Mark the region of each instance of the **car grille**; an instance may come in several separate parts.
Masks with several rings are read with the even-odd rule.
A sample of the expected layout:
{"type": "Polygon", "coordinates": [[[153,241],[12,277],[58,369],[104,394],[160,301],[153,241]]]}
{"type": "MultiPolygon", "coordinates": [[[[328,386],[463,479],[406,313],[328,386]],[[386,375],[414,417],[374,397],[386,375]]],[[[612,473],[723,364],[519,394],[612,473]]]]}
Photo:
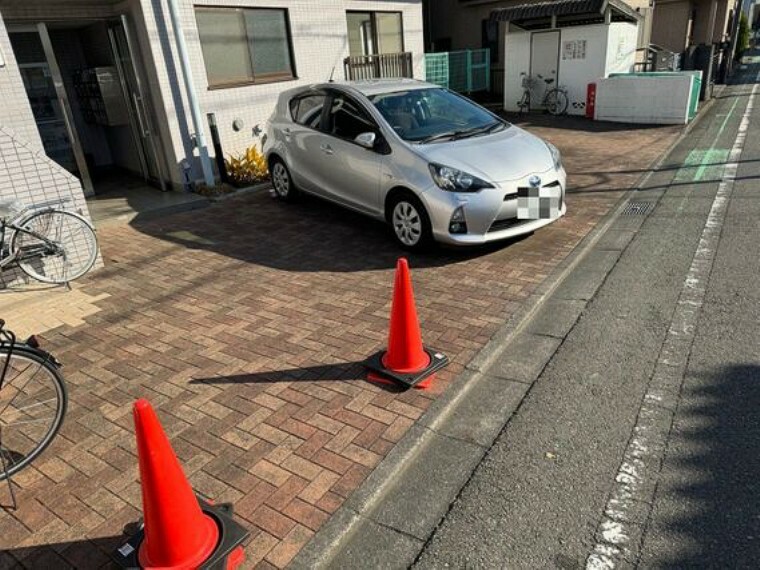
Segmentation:
{"type": "MultiPolygon", "coordinates": [[[[503,201],[505,202],[518,199],[518,195],[515,191],[515,193],[505,194],[503,201]]],[[[542,185],[543,188],[547,188],[559,186],[561,185],[559,180],[555,180],[555,181],[542,185]]]]}
{"type": "Polygon", "coordinates": [[[516,226],[530,220],[522,220],[515,218],[508,218],[510,219],[497,220],[493,222],[488,230],[489,233],[504,230],[514,226],[516,226]]]}

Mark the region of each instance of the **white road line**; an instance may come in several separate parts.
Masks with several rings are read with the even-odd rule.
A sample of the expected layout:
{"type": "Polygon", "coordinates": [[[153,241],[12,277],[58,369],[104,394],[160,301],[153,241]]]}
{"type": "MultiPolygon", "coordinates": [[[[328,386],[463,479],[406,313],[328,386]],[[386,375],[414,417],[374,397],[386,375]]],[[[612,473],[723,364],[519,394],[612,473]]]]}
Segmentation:
{"type": "Polygon", "coordinates": [[[622,560],[632,564],[637,557],[647,518],[653,502],[655,486],[691,348],[714,260],[730,196],[733,188],[760,77],[758,73],[725,168],[723,177],[712,205],[697,248],[685,280],[664,342],[614,485],[597,531],[596,544],[586,563],[586,570],[613,570],[622,560]]]}

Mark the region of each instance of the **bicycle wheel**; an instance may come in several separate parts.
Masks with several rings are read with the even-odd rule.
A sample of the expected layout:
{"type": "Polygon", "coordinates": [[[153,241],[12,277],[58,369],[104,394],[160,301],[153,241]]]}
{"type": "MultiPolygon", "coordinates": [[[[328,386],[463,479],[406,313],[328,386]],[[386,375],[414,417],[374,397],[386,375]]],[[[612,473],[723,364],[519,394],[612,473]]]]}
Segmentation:
{"type": "Polygon", "coordinates": [[[519,113],[521,113],[529,111],[530,105],[530,94],[528,91],[524,91],[521,100],[517,104],[519,108],[519,113]]]}
{"type": "Polygon", "coordinates": [[[0,481],[11,476],[28,465],[44,451],[61,427],[67,404],[67,392],[62,378],[53,364],[37,353],[16,347],[8,360],[7,345],[1,349],[4,353],[0,358],[0,374],[7,361],[8,365],[5,377],[0,386],[0,481]]]}
{"type": "Polygon", "coordinates": [[[553,115],[561,115],[565,113],[567,109],[569,101],[566,93],[559,89],[555,88],[546,93],[545,100],[545,105],[548,112],[553,115]]]}
{"type": "Polygon", "coordinates": [[[19,224],[20,229],[15,232],[11,246],[11,250],[16,256],[17,261],[22,270],[31,277],[42,282],[60,284],[70,282],[84,275],[93,265],[97,256],[97,240],[94,232],[88,223],[79,215],[69,212],[57,210],[49,210],[34,214],[19,224]]]}

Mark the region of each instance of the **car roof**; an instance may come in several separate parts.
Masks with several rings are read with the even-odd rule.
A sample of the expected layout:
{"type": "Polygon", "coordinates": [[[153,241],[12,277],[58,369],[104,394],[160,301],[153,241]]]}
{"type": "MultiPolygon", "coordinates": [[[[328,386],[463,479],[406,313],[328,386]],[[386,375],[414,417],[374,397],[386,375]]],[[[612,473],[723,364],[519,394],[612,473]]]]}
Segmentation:
{"type": "Polygon", "coordinates": [[[418,80],[405,78],[397,78],[393,79],[375,79],[369,80],[337,81],[326,83],[316,84],[292,90],[298,92],[302,92],[311,89],[343,88],[349,91],[354,90],[359,92],[366,96],[376,95],[375,94],[433,88],[440,88],[440,86],[418,80]]]}

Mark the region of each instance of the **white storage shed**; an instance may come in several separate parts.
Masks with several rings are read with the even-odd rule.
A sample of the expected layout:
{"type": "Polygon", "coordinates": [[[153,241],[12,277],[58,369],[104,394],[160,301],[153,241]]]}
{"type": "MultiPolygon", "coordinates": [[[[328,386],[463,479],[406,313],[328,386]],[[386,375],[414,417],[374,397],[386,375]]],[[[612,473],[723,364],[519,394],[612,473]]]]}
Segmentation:
{"type": "Polygon", "coordinates": [[[621,0],[558,0],[546,2],[528,3],[495,10],[490,14],[493,20],[507,22],[505,39],[504,110],[519,111],[518,103],[523,95],[523,76],[533,77],[535,86],[531,92],[531,110],[543,109],[542,101],[545,90],[556,85],[566,88],[569,100],[568,113],[578,115],[586,114],[587,85],[614,73],[632,71],[635,64],[639,24],[643,17],[621,0]],[[550,86],[539,78],[554,80],[550,86]]]}

